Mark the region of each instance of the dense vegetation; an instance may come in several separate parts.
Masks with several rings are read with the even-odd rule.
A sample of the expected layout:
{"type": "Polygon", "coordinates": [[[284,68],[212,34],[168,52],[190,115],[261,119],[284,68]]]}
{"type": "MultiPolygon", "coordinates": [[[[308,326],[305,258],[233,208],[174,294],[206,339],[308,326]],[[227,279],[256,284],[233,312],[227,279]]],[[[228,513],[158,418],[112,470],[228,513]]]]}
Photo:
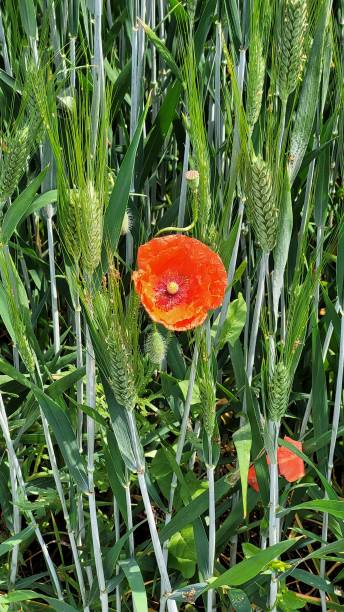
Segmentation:
{"type": "Polygon", "coordinates": [[[0,610],[112,611],[185,610],[339,610],[343,608],[344,542],[343,466],[344,270],[343,190],[344,0],[129,0],[2,0],[0,7],[0,314],[1,320],[0,403],[0,610]]]}

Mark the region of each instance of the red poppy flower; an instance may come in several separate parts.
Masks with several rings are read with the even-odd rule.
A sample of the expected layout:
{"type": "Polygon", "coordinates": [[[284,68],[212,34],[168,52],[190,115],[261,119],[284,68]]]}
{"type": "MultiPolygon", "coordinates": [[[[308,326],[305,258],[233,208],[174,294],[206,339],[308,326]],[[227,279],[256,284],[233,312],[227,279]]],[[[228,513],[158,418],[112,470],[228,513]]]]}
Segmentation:
{"type": "MultiPolygon", "coordinates": [[[[293,482],[303,477],[305,473],[304,461],[300,458],[294,453],[286,447],[279,447],[277,452],[278,456],[278,460],[279,472],[288,482],[293,482]]],[[[284,440],[287,442],[295,446],[298,450],[302,451],[302,444],[300,441],[296,441],[285,435],[284,440]]]]}
{"type": "Polygon", "coordinates": [[[138,271],[133,272],[133,279],[136,291],[140,297],[141,302],[153,321],[160,323],[170,330],[182,331],[191,329],[203,323],[209,310],[217,308],[222,303],[227,283],[226,271],[218,255],[204,244],[197,240],[183,235],[168,235],[170,236],[155,238],[138,248],[138,271]]]}
{"type": "MultiPolygon", "coordinates": [[[[279,447],[277,450],[277,456],[279,475],[281,475],[289,482],[293,482],[303,477],[305,473],[304,461],[290,450],[285,447],[279,447]]],[[[251,465],[248,472],[248,483],[255,491],[259,492],[259,487],[256,475],[256,471],[253,464],[251,465]]],[[[302,442],[293,440],[289,437],[285,435],[284,440],[293,445],[301,451],[302,451],[302,442]]],[[[267,463],[270,464],[269,458],[267,455],[267,463]]]]}

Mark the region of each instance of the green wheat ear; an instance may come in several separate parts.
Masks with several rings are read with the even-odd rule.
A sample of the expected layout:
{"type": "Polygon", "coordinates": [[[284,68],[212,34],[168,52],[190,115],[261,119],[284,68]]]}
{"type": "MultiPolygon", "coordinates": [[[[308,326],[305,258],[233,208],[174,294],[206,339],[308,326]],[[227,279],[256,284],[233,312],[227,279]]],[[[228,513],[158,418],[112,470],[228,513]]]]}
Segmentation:
{"type": "Polygon", "coordinates": [[[216,420],[216,389],[212,369],[210,364],[211,360],[208,354],[204,333],[201,338],[200,347],[200,353],[197,376],[197,383],[200,397],[201,415],[204,428],[209,438],[213,436],[216,420]]]}
{"type": "Polygon", "coordinates": [[[261,156],[252,156],[247,165],[246,178],[246,190],[249,220],[254,230],[257,239],[263,251],[268,252],[272,250],[276,242],[278,221],[278,209],[275,203],[275,197],[272,185],[272,178],[271,169],[261,156]]]}
{"type": "Polygon", "coordinates": [[[90,180],[85,187],[79,191],[79,201],[74,213],[80,215],[79,220],[76,216],[81,250],[81,257],[83,269],[86,275],[91,277],[100,262],[101,254],[103,231],[103,206],[100,197],[90,180]]]}
{"type": "Polygon", "coordinates": [[[0,176],[0,203],[4,203],[7,199],[11,197],[25,171],[27,159],[31,148],[30,144],[31,138],[31,133],[28,125],[15,130],[15,134],[11,135],[7,143],[7,152],[3,159],[0,176]]]}
{"type": "Polygon", "coordinates": [[[282,99],[287,99],[289,95],[295,90],[300,73],[302,69],[303,60],[304,41],[307,23],[307,0],[284,0],[281,7],[278,26],[277,76],[278,93],[282,99]]]}
{"type": "Polygon", "coordinates": [[[280,421],[287,411],[291,383],[288,369],[283,362],[276,363],[269,387],[269,408],[270,418],[274,421],[280,421]]]}

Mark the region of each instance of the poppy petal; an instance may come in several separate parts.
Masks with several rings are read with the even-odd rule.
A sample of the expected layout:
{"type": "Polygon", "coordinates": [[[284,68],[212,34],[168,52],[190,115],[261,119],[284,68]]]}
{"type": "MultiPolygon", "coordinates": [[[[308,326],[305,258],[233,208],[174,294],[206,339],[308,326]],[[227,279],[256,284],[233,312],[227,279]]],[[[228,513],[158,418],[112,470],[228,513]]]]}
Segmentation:
{"type": "MultiPolygon", "coordinates": [[[[278,460],[279,473],[289,482],[293,482],[303,477],[305,473],[304,461],[300,458],[294,453],[286,447],[279,447],[277,452],[278,460]]],[[[298,450],[302,451],[302,444],[300,441],[296,441],[285,435],[284,440],[289,443],[296,447],[298,450]]]]}

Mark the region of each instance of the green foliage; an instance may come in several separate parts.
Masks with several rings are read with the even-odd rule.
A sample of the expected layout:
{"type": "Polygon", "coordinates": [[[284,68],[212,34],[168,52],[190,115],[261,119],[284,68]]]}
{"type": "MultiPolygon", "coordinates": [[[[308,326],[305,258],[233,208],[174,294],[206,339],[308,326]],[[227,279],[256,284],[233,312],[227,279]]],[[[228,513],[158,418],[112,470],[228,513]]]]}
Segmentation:
{"type": "MultiPolygon", "coordinates": [[[[0,318],[0,415],[1,609],[108,610],[191,609],[280,610],[305,609],[318,603],[322,609],[342,609],[343,545],[341,471],[344,275],[343,188],[343,7],[328,0],[232,1],[135,3],[90,1],[50,2],[3,0],[0,11],[0,318]],[[221,255],[228,281],[224,305],[211,310],[201,329],[175,333],[151,322],[130,282],[139,247],[162,231],[197,237],[221,255]],[[276,446],[290,452],[288,468],[297,460],[305,463],[305,476],[294,483],[278,477],[268,465],[276,446]],[[302,440],[302,451],[284,439],[302,440]],[[162,569],[166,560],[169,588],[162,569]]],[[[177,312],[186,321],[217,288],[216,278],[205,288],[185,260],[185,282],[177,312]]],[[[157,306],[166,276],[157,247],[150,289],[152,305],[157,306]]]]}

